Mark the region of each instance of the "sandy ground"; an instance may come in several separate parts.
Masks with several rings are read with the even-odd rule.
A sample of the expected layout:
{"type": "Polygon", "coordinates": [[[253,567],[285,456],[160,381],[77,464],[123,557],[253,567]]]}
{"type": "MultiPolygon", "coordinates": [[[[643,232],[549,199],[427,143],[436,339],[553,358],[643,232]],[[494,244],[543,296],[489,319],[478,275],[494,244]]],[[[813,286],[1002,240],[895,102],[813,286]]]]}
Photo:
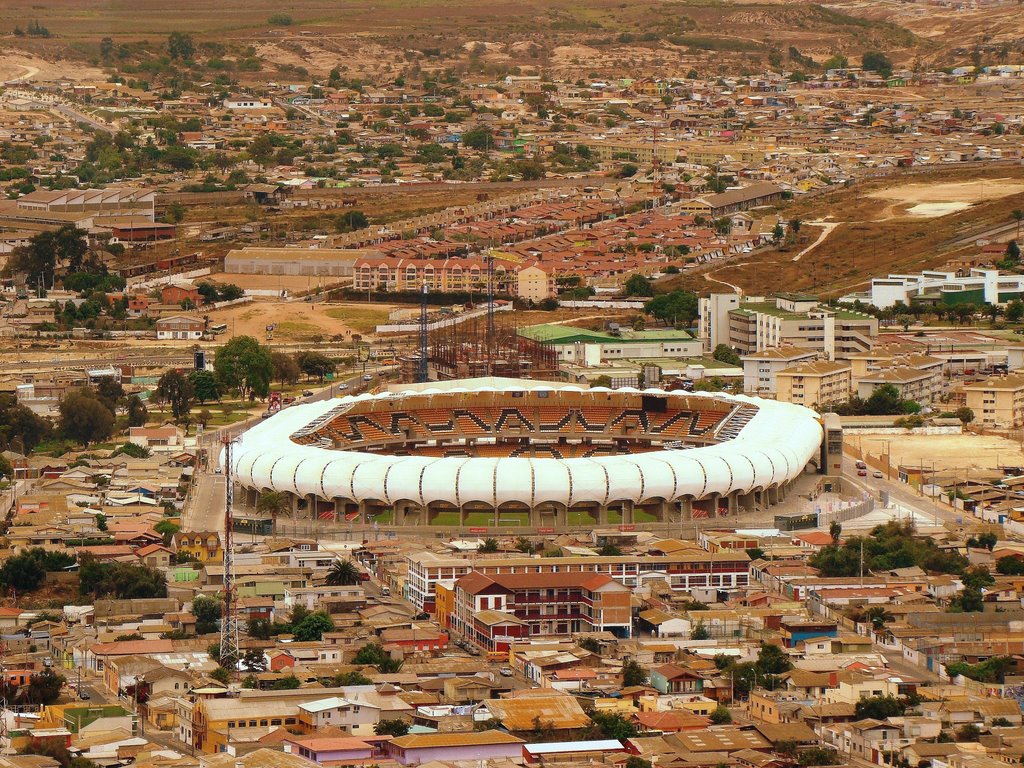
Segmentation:
{"type": "Polygon", "coordinates": [[[239,305],[210,313],[211,323],[228,325],[226,338],[238,335],[250,335],[262,341],[266,336],[266,326],[275,325],[273,337],[274,342],[289,341],[308,341],[318,336],[326,338],[339,337],[341,341],[350,341],[353,333],[367,335],[365,320],[368,312],[379,316],[381,322],[386,321],[388,312],[395,307],[382,304],[335,304],[309,303],[300,301],[282,302],[267,300],[257,300],[251,303],[239,305]],[[344,318],[348,312],[362,322],[346,323],[344,318]]]}
{"type": "Polygon", "coordinates": [[[7,49],[9,50],[0,50],[0,82],[15,80],[31,80],[42,81],[58,79],[67,79],[78,81],[104,79],[104,73],[99,69],[85,65],[80,62],[71,62],[66,60],[48,61],[39,57],[7,49]]]}
{"type": "Polygon", "coordinates": [[[884,189],[869,193],[867,197],[892,202],[877,220],[907,215],[930,218],[948,215],[965,209],[978,202],[1003,198],[1024,192],[1024,183],[1010,179],[971,180],[973,181],[930,184],[907,184],[884,189]]]}
{"type": "Polygon", "coordinates": [[[933,461],[937,470],[993,469],[999,466],[1024,466],[1024,453],[1019,442],[994,436],[965,434],[960,435],[850,435],[847,440],[873,456],[885,455],[887,442],[891,450],[891,463],[894,469],[898,464],[932,466],[933,461]]]}

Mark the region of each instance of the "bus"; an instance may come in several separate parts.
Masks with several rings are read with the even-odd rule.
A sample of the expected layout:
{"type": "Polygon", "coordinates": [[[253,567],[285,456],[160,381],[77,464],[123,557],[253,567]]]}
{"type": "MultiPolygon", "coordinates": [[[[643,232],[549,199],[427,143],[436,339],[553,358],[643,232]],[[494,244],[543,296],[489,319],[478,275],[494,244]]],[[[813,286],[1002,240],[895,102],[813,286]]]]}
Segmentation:
{"type": "Polygon", "coordinates": [[[227,324],[214,324],[209,326],[208,331],[211,334],[216,336],[223,333],[227,331],[227,324]]]}

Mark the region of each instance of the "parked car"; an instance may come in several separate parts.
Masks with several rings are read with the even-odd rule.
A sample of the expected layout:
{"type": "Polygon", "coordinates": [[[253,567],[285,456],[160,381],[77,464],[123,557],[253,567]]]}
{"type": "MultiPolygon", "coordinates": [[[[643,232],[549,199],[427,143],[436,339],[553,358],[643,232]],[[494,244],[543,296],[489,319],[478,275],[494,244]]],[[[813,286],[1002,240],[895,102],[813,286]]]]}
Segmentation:
{"type": "Polygon", "coordinates": [[[857,475],[861,477],[867,477],[868,473],[866,469],[861,469],[857,471],[857,475]]]}
{"type": "Polygon", "coordinates": [[[306,390],[302,393],[304,397],[312,397],[315,393],[311,390],[306,390]]]}
{"type": "Polygon", "coordinates": [[[368,373],[363,375],[361,379],[365,382],[369,382],[373,380],[373,375],[368,373]]]}
{"type": "Polygon", "coordinates": [[[873,473],[873,477],[879,479],[883,478],[884,474],[880,471],[876,469],[873,473]]]}
{"type": "Polygon", "coordinates": [[[506,677],[510,677],[514,674],[512,669],[508,667],[502,667],[499,671],[502,676],[506,677]]]}

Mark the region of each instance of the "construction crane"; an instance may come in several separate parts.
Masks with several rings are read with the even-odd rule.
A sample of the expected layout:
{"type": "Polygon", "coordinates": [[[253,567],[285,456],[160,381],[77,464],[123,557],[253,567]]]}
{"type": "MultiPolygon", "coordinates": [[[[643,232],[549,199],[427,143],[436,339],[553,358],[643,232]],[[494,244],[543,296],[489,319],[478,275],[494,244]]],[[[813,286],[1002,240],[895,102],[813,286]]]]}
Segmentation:
{"type": "Polygon", "coordinates": [[[487,313],[486,336],[487,370],[487,376],[492,375],[493,361],[493,352],[495,332],[494,315],[494,261],[498,260],[515,264],[521,264],[524,260],[520,256],[492,248],[488,250],[485,256],[487,264],[487,313]]]}

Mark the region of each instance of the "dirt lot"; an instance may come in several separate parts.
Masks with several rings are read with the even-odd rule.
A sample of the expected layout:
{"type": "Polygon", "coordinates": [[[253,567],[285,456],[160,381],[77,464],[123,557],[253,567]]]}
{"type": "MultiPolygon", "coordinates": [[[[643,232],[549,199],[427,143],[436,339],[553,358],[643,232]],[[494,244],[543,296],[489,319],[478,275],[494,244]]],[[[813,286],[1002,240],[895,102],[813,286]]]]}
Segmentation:
{"type": "Polygon", "coordinates": [[[846,439],[873,456],[884,455],[887,442],[892,452],[891,463],[894,468],[899,464],[932,466],[933,461],[937,470],[993,469],[999,466],[1024,465],[1024,453],[1019,442],[1008,440],[1000,437],[966,434],[958,435],[862,435],[850,436],[846,439]]]}
{"type": "Polygon", "coordinates": [[[1024,192],[1024,184],[1018,180],[1006,178],[998,178],[933,184],[906,184],[870,192],[867,197],[893,202],[874,220],[882,220],[902,215],[933,217],[955,213],[980,202],[996,200],[1024,192]]]}
{"type": "Polygon", "coordinates": [[[211,313],[211,322],[228,324],[226,338],[237,335],[250,335],[260,340],[264,340],[266,325],[275,324],[274,342],[309,341],[317,337],[329,338],[339,336],[344,341],[351,340],[352,334],[365,335],[371,333],[375,325],[387,321],[388,313],[395,307],[391,305],[358,303],[326,305],[322,303],[267,301],[258,300],[252,303],[240,305],[211,313]]]}

